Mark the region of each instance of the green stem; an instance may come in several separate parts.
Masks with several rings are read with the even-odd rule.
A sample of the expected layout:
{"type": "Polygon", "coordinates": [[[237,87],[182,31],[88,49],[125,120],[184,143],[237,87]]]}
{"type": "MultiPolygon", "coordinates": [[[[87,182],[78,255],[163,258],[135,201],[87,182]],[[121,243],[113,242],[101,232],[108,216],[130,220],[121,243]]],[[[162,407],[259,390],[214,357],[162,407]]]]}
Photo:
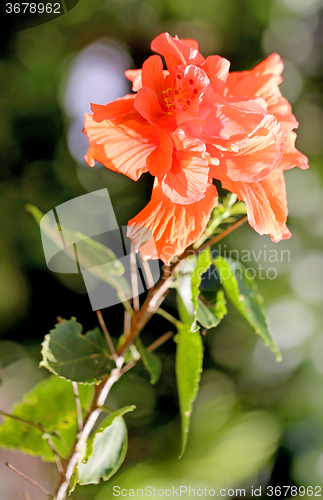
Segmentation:
{"type": "Polygon", "coordinates": [[[206,229],[205,231],[199,239],[194,243],[193,247],[194,249],[198,249],[206,240],[212,236],[216,228],[222,223],[224,217],[224,213],[223,216],[220,216],[214,219],[206,229]]]}
{"type": "Polygon", "coordinates": [[[160,308],[158,308],[155,313],[163,317],[175,326],[176,326],[176,328],[180,327],[182,325],[181,321],[180,321],[175,318],[170,314],[164,310],[160,308]]]}
{"type": "Polygon", "coordinates": [[[220,241],[229,234],[239,227],[245,223],[248,219],[247,215],[246,215],[240,219],[226,229],[222,232],[207,242],[205,243],[200,247],[199,247],[198,251],[202,251],[205,248],[213,245],[219,242],[220,241]]]}
{"type": "Polygon", "coordinates": [[[45,433],[46,432],[42,425],[34,423],[30,421],[28,421],[14,415],[6,413],[6,412],[0,410],[0,414],[6,417],[8,417],[21,423],[37,429],[43,433],[45,433]]]}
{"type": "Polygon", "coordinates": [[[117,410],[110,409],[112,408],[105,406],[107,405],[104,405],[98,408],[103,411],[111,414],[112,413],[116,411],[117,410]]]}

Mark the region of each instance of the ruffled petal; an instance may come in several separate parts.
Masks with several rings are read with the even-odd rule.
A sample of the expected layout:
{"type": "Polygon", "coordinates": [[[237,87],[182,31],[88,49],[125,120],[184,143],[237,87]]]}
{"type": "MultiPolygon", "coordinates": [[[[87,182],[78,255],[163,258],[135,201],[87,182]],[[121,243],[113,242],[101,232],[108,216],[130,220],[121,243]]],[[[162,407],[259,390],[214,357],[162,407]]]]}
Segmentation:
{"type": "Polygon", "coordinates": [[[230,74],[226,83],[227,89],[229,90],[230,94],[236,97],[247,97],[254,96],[261,97],[266,100],[268,105],[277,101],[277,98],[281,96],[278,86],[282,81],[282,77],[275,75],[271,75],[269,74],[256,76],[252,74],[246,75],[242,78],[237,78],[235,73],[230,74]]]}
{"type": "Polygon", "coordinates": [[[184,39],[180,38],[179,40],[183,43],[192,48],[198,51],[199,49],[199,45],[197,41],[193,39],[184,39]]]}
{"type": "Polygon", "coordinates": [[[172,165],[173,157],[173,142],[169,135],[164,131],[162,129],[158,129],[159,137],[159,144],[157,148],[147,157],[147,166],[150,174],[156,177],[165,175],[170,169],[172,165]]]}
{"type": "Polygon", "coordinates": [[[136,248],[141,246],[140,251],[144,260],[160,258],[167,266],[173,257],[182,254],[188,246],[195,242],[202,234],[207,224],[218,197],[216,188],[213,184],[209,184],[204,197],[201,201],[188,205],[174,204],[163,192],[157,181],[155,181],[151,200],[147,205],[139,214],[129,221],[127,235],[133,242],[136,248]],[[147,228],[153,233],[154,243],[149,242],[142,246],[141,245],[145,238],[145,233],[142,228],[147,228]]]}
{"type": "MultiPolygon", "coordinates": [[[[247,138],[238,141],[233,144],[230,152],[222,152],[221,159],[221,167],[226,167],[228,177],[234,181],[238,181],[253,182],[262,180],[277,167],[282,157],[284,148],[284,135],[275,117],[267,114],[252,133],[248,134],[247,138]]],[[[210,173],[217,179],[217,167],[212,167],[210,173]]]]}
{"type": "Polygon", "coordinates": [[[283,72],[284,66],[283,62],[281,58],[278,53],[273,53],[254,67],[251,71],[254,75],[263,75],[270,74],[279,75],[283,72]]]}
{"type": "Polygon", "coordinates": [[[174,156],[172,166],[168,173],[163,177],[159,178],[162,189],[164,193],[172,202],[186,205],[197,202],[204,198],[208,183],[209,171],[208,163],[205,156],[205,146],[203,142],[198,139],[186,137],[184,131],[180,130],[175,133],[176,145],[176,153],[174,156]]]}
{"type": "Polygon", "coordinates": [[[284,153],[279,166],[280,169],[285,170],[290,169],[296,166],[302,169],[306,169],[309,168],[308,159],[306,156],[296,149],[295,145],[296,137],[297,137],[295,132],[291,132],[285,136],[285,144],[284,153]]]}
{"type": "Polygon", "coordinates": [[[86,162],[92,167],[97,161],[113,171],[121,172],[136,181],[142,174],[148,170],[146,163],[147,156],[156,148],[159,142],[159,138],[156,128],[148,124],[140,123],[134,120],[127,121],[127,125],[117,125],[114,121],[105,120],[99,123],[94,121],[91,114],[86,114],[83,132],[87,135],[90,144],[89,149],[85,157],[86,162]]]}
{"type": "Polygon", "coordinates": [[[230,62],[226,59],[216,55],[211,55],[213,56],[208,56],[202,65],[201,68],[205,71],[209,78],[213,89],[215,93],[218,93],[223,86],[225,81],[227,80],[229,74],[230,62]]]}
{"type": "Polygon", "coordinates": [[[213,107],[208,108],[211,109],[205,119],[205,125],[202,131],[203,140],[207,143],[215,143],[219,144],[225,148],[230,148],[230,144],[240,140],[253,132],[265,116],[265,111],[255,100],[238,98],[238,100],[230,98],[230,103],[219,96],[215,96],[213,100],[213,107]]]}
{"type": "Polygon", "coordinates": [[[232,192],[237,194],[238,198],[246,203],[249,223],[260,235],[268,234],[275,243],[285,239],[291,238],[291,234],[286,225],[288,211],[287,207],[286,190],[284,176],[282,171],[276,170],[270,174],[267,178],[262,181],[253,183],[237,182],[233,182],[228,178],[223,176],[221,180],[222,186],[232,192]]]}
{"type": "Polygon", "coordinates": [[[297,128],[299,124],[292,112],[292,108],[288,101],[283,96],[279,96],[274,103],[268,103],[268,113],[272,114],[276,117],[282,128],[282,129],[286,135],[294,129],[297,128]]]}
{"type": "Polygon", "coordinates": [[[176,72],[176,68],[181,65],[193,64],[199,67],[204,61],[203,56],[199,53],[197,49],[185,43],[176,37],[174,38],[169,35],[169,33],[162,33],[153,40],[151,44],[151,49],[164,57],[166,62],[167,67],[171,73],[176,72]]]}
{"type": "Polygon", "coordinates": [[[282,96],[278,86],[282,80],[281,74],[284,67],[283,63],[279,55],[274,53],[249,71],[236,72],[230,73],[225,85],[223,92],[223,96],[236,96],[246,97],[256,96],[265,100],[267,104],[267,109],[268,113],[274,115],[281,126],[284,133],[288,133],[293,129],[298,127],[298,123],[292,112],[292,108],[286,99],[282,96]]]}

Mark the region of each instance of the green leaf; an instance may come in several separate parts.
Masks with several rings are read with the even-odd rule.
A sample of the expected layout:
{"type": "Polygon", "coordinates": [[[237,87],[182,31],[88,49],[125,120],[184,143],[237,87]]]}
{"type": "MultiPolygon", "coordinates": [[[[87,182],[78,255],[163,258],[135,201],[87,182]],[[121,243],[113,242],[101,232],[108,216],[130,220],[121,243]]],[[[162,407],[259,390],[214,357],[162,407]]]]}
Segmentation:
{"type": "MultiPolygon", "coordinates": [[[[125,271],[123,264],[117,258],[113,251],[101,243],[86,236],[79,232],[74,232],[70,231],[64,226],[64,235],[70,235],[70,241],[81,239],[77,245],[77,255],[80,265],[85,268],[95,276],[109,284],[115,288],[120,299],[123,303],[131,294],[131,288],[127,280],[123,275],[125,271]]],[[[57,228],[52,227],[49,221],[42,224],[42,229],[51,240],[58,245],[58,251],[61,251],[60,242],[56,243],[57,235],[57,228]]],[[[36,222],[39,224],[44,214],[35,206],[28,204],[25,209],[32,214],[36,222]]],[[[74,248],[71,256],[74,258],[74,248]]],[[[69,252],[65,252],[69,255],[69,252]]]]}
{"type": "MultiPolygon", "coordinates": [[[[37,385],[28,393],[24,397],[23,401],[15,405],[11,413],[16,416],[43,426],[47,432],[53,435],[52,440],[60,455],[64,458],[68,457],[73,445],[78,429],[75,399],[71,383],[56,376],[52,376],[37,385]]],[[[0,428],[0,446],[6,448],[17,449],[29,454],[39,456],[46,461],[54,461],[53,455],[46,440],[43,439],[43,434],[40,430],[12,419],[6,416],[0,428]]],[[[93,387],[80,385],[79,390],[81,405],[84,412],[89,408],[93,397],[93,387]]]]}
{"type": "Polygon", "coordinates": [[[69,496],[74,491],[77,484],[78,474],[78,467],[77,464],[74,470],[72,475],[71,476],[69,486],[69,496]]]}
{"type": "Polygon", "coordinates": [[[134,411],[137,408],[134,404],[129,406],[125,406],[118,410],[112,411],[110,415],[102,422],[100,426],[88,440],[87,439],[85,457],[82,453],[82,459],[81,461],[83,465],[88,462],[93,453],[94,442],[99,435],[101,433],[105,431],[105,429],[111,425],[116,417],[121,417],[127,413],[134,411]]]}
{"type": "Polygon", "coordinates": [[[197,319],[197,310],[199,306],[198,298],[200,294],[200,289],[199,289],[201,282],[203,274],[208,270],[212,263],[211,258],[211,254],[210,249],[208,246],[206,249],[199,253],[196,263],[195,267],[192,274],[191,282],[192,300],[194,308],[194,319],[191,328],[192,331],[197,331],[199,328],[196,321],[197,319]]]}
{"type": "Polygon", "coordinates": [[[263,300],[262,296],[258,292],[258,287],[254,280],[248,277],[245,267],[239,262],[229,258],[225,258],[221,256],[217,256],[214,260],[214,264],[217,268],[220,279],[227,296],[242,315],[246,319],[263,341],[272,351],[275,355],[277,361],[281,361],[281,355],[274,339],[268,328],[267,322],[262,308],[263,300]]]}
{"type": "Polygon", "coordinates": [[[155,384],[159,379],[161,375],[162,369],[162,364],[159,358],[153,352],[148,351],[143,345],[139,338],[136,343],[142,359],[143,363],[150,375],[150,383],[155,384]]]}
{"type": "Polygon", "coordinates": [[[203,356],[203,348],[201,336],[198,331],[190,332],[190,325],[186,325],[180,327],[176,338],[177,345],[176,358],[176,374],[179,397],[181,418],[182,420],[182,444],[181,457],[185,450],[187,442],[193,403],[197,395],[202,368],[203,356]]]}
{"type": "Polygon", "coordinates": [[[126,454],[128,441],[127,434],[127,429],[124,421],[122,415],[136,408],[133,406],[128,406],[114,412],[102,422],[98,430],[89,439],[81,454],[77,469],[77,482],[82,485],[89,484],[99,484],[101,477],[105,482],[114,475],[120,467],[124,460],[126,454]]]}
{"type": "Polygon", "coordinates": [[[114,364],[110,357],[107,343],[101,331],[97,328],[82,335],[82,325],[76,322],[75,317],[70,320],[64,320],[56,325],[54,329],[46,336],[42,346],[42,353],[43,359],[39,365],[46,368],[53,373],[65,379],[82,383],[94,383],[105,375],[111,372],[114,364]]]}
{"type": "Polygon", "coordinates": [[[208,329],[216,327],[227,313],[226,302],[223,291],[219,290],[216,294],[214,299],[214,292],[206,292],[200,296],[205,300],[203,301],[198,297],[198,307],[196,313],[196,318],[199,323],[203,326],[208,329]]]}

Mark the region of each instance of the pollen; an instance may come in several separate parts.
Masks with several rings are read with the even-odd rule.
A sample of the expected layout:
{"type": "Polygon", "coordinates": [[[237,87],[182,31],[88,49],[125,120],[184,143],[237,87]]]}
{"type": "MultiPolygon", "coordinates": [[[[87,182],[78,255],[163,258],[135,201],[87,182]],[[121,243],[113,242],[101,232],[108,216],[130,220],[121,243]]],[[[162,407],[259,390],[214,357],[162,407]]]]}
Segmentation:
{"type": "Polygon", "coordinates": [[[174,87],[170,87],[163,91],[165,104],[168,109],[168,114],[173,114],[173,110],[181,109],[185,106],[190,106],[198,93],[198,89],[196,88],[192,89],[188,87],[193,84],[194,84],[194,80],[192,79],[180,81],[184,78],[182,76],[179,72],[176,76],[176,79],[174,83],[174,87]]]}

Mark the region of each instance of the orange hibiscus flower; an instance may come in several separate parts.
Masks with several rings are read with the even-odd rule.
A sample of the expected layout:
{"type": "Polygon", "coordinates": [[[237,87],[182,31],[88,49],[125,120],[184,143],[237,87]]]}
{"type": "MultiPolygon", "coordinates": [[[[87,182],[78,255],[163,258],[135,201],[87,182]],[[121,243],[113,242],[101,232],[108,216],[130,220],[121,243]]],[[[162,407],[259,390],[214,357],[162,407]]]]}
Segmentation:
{"type": "Polygon", "coordinates": [[[292,130],[298,126],[289,104],[281,95],[278,85],[281,81],[282,61],[275,53],[250,71],[229,73],[229,61],[218,56],[203,57],[198,51],[197,41],[173,38],[166,32],[153,39],[151,48],[165,58],[166,71],[159,55],[153,55],[146,60],[141,70],[128,70],[125,75],[132,81],[134,93],[106,105],[91,104],[93,114],[86,114],[84,131],[88,137],[90,146],[85,159],[91,167],[96,161],[135,180],[148,171],[155,179],[151,200],[141,212],[128,223],[128,233],[135,244],[139,244],[142,233],[137,229],[142,226],[151,230],[156,244],[157,254],[145,247],[145,258],[159,258],[168,264],[175,255],[179,255],[203,233],[217,200],[217,192],[212,179],[219,179],[224,187],[246,202],[249,222],[253,228],[261,234],[269,234],[275,242],[291,236],[286,226],[287,208],[283,171],[296,165],[307,169],[307,159],[294,146],[296,135],[292,130]]]}

